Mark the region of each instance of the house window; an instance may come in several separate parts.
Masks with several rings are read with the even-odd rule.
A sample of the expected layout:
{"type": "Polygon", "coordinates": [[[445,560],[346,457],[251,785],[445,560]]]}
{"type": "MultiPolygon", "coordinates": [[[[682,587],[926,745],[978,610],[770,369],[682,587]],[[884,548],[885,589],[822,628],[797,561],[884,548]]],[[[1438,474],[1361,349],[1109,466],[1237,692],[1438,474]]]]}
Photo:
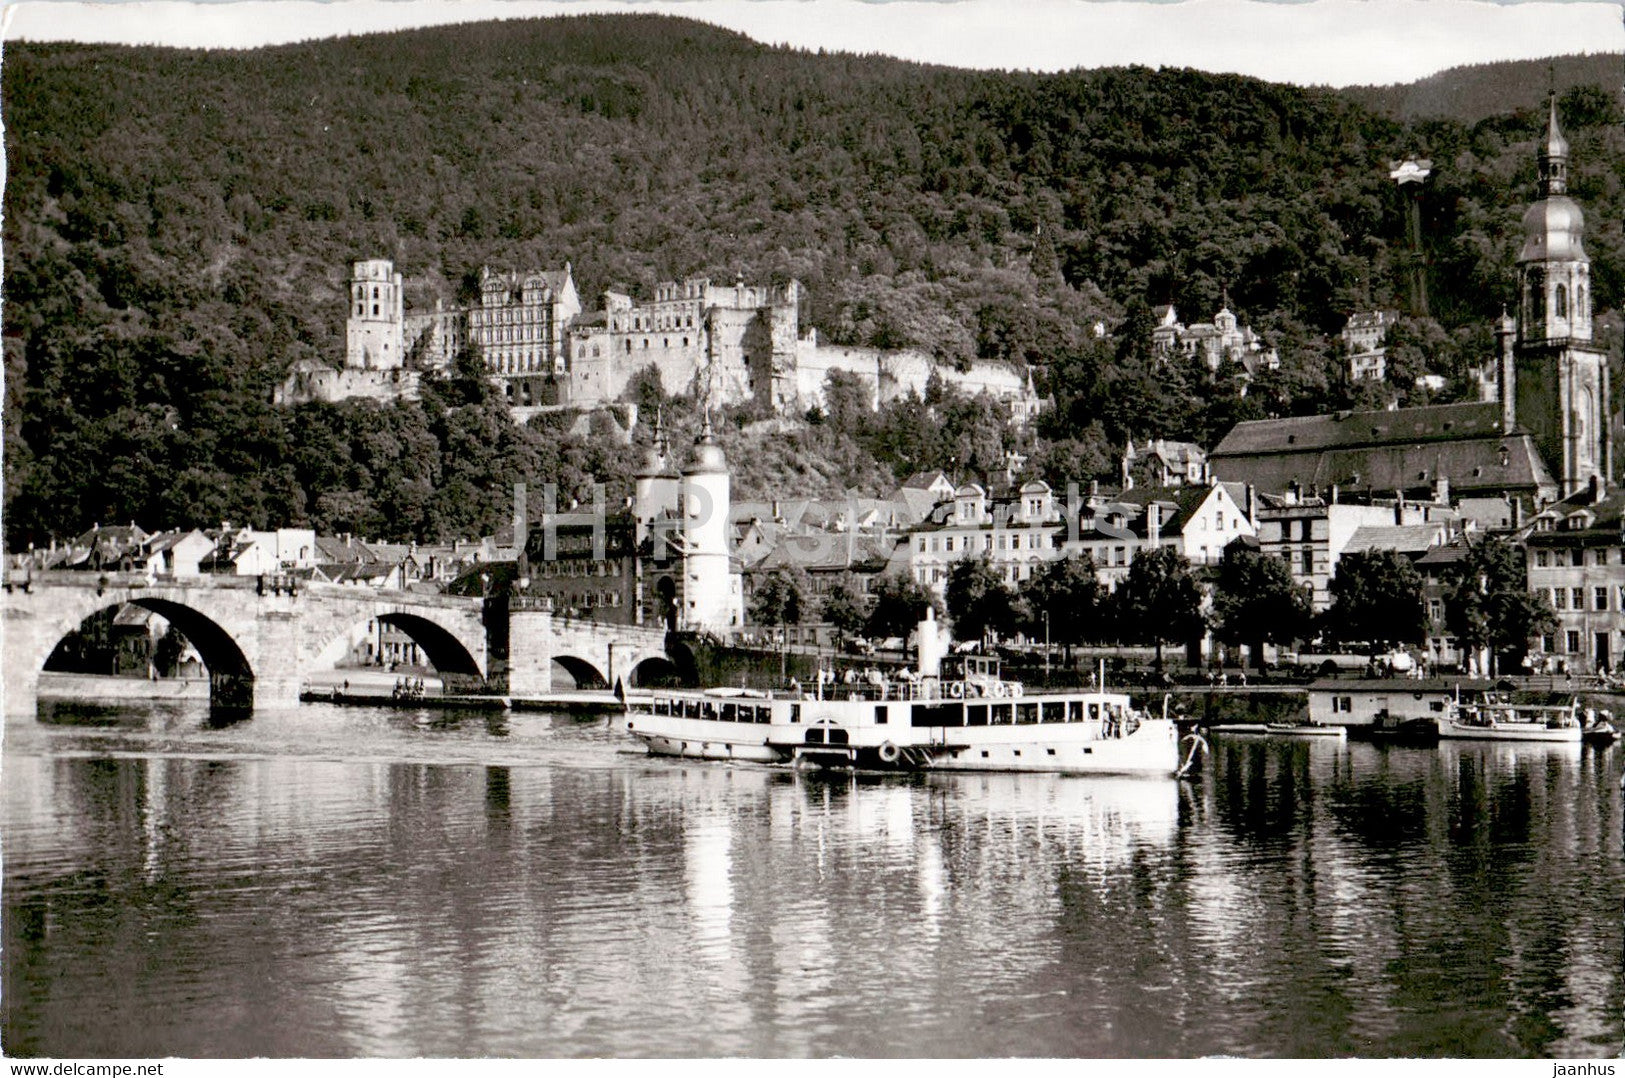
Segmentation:
{"type": "Polygon", "coordinates": [[[1583,588],[1579,587],[1575,587],[1571,589],[1571,603],[1574,610],[1584,610],[1584,601],[1583,588]]]}
{"type": "Polygon", "coordinates": [[[993,548],[993,538],[991,535],[987,535],[983,537],[984,539],[984,549],[990,552],[993,548]]]}
{"type": "Polygon", "coordinates": [[[954,549],[954,538],[950,536],[944,539],[944,550],[951,553],[954,549]]]}
{"type": "Polygon", "coordinates": [[[1567,610],[1567,590],[1562,588],[1553,589],[1552,596],[1553,605],[1556,610],[1567,610]]]}
{"type": "Polygon", "coordinates": [[[1580,633],[1576,630],[1570,630],[1566,632],[1566,651],[1570,654],[1579,654],[1581,649],[1580,642],[1580,633]]]}
{"type": "Polygon", "coordinates": [[[1312,575],[1314,571],[1313,562],[1313,548],[1309,547],[1304,547],[1301,552],[1301,562],[1303,575],[1312,575]]]}
{"type": "Polygon", "coordinates": [[[926,552],[927,546],[927,540],[923,537],[918,540],[918,549],[920,553],[926,552]]]}
{"type": "Polygon", "coordinates": [[[1550,562],[1549,552],[1542,550],[1536,552],[1536,563],[1537,567],[1547,567],[1550,562]]]}
{"type": "Polygon", "coordinates": [[[1599,611],[1606,611],[1608,608],[1608,590],[1606,586],[1596,586],[1594,589],[1594,600],[1593,609],[1599,611]]]}

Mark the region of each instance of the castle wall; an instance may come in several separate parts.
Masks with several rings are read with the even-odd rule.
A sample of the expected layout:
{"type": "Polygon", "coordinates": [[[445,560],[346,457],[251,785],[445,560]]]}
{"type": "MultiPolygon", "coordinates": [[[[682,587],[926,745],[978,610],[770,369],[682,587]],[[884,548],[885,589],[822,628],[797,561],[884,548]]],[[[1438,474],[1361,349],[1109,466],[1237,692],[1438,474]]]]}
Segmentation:
{"type": "Polygon", "coordinates": [[[382,402],[420,399],[421,374],[415,370],[382,370],[335,369],[324,368],[295,370],[273,394],[273,403],[288,406],[313,402],[331,403],[348,399],[367,399],[382,402]]]}
{"type": "Polygon", "coordinates": [[[930,356],[918,351],[884,351],[872,348],[825,345],[810,339],[802,342],[796,354],[795,385],[802,407],[823,406],[828,375],[835,370],[857,377],[871,394],[871,406],[877,406],[907,395],[923,396],[934,373],[944,384],[973,397],[984,391],[1001,400],[1027,402],[1028,395],[1025,373],[1018,366],[998,361],[973,361],[969,372],[935,362],[930,356]]]}

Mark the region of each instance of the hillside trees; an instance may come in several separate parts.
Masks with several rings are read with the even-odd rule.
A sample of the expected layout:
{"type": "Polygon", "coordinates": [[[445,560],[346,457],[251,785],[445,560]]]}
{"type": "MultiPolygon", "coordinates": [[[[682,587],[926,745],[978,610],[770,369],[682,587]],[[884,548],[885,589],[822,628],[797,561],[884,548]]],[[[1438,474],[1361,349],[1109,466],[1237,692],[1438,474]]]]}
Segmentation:
{"type": "MultiPolygon", "coordinates": [[[[1213,440],[1235,420],[1350,406],[1331,335],[1352,308],[1395,306],[1403,213],[1385,172],[1388,159],[1423,153],[1441,164],[1427,200],[1434,317],[1457,349],[1452,395],[1469,391],[1460,372],[1509,293],[1520,208],[1530,200],[1540,93],[1490,114],[1406,125],[1372,109],[1379,96],[1300,89],[1190,71],[972,72],[768,47],[698,23],[649,16],[590,17],[428,29],[235,52],[13,42],[0,75],[6,110],[6,519],[13,548],[112,518],[167,523],[369,521],[368,527],[435,534],[489,520],[511,477],[577,484],[583,452],[525,432],[499,435],[524,462],[486,472],[445,457],[479,421],[481,401],[441,396],[439,407],[477,411],[454,423],[413,404],[437,451],[388,482],[367,462],[314,463],[300,420],[265,403],[293,362],[343,355],[344,274],[355,257],[394,258],[415,311],[452,301],[481,268],[552,268],[570,260],[587,307],[609,287],[647,297],[657,282],[692,275],[806,283],[803,323],[831,341],[919,350],[950,366],[985,357],[1030,364],[1059,407],[1024,452],[1067,440],[1073,462],[1134,436],[1213,440]],[[1154,361],[1143,349],[1148,305],[1173,302],[1187,322],[1210,319],[1223,297],[1281,353],[1282,370],[1258,374],[1243,397],[1230,378],[1154,361]],[[460,495],[437,503],[420,485],[455,481],[460,495]]],[[[938,466],[979,472],[1004,453],[975,415],[920,402],[850,427],[844,418],[760,464],[752,483],[783,475],[832,488],[938,466]]],[[[1625,146],[1606,122],[1608,93],[1565,96],[1576,196],[1596,223],[1625,218],[1625,146]]],[[[1599,314],[1619,305],[1625,282],[1625,233],[1599,226],[1587,238],[1599,314]]],[[[358,442],[379,418],[348,409],[329,449],[358,442]]]]}

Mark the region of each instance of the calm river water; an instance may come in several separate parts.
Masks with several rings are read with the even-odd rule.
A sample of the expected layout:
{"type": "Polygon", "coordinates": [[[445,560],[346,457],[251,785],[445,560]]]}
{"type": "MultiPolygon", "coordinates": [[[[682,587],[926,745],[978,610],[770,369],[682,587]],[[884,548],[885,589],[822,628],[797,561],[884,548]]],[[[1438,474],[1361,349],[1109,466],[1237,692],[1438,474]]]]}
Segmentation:
{"type": "Polygon", "coordinates": [[[1190,782],[1023,777],[833,778],[646,758],[605,720],[306,708],[214,730],[196,712],[62,710],[6,726],[3,764],[4,918],[1,1040],[7,1055],[228,1056],[1605,1056],[1623,1043],[1620,750],[1455,744],[1429,749],[1221,739],[1200,778],[1190,782]]]}

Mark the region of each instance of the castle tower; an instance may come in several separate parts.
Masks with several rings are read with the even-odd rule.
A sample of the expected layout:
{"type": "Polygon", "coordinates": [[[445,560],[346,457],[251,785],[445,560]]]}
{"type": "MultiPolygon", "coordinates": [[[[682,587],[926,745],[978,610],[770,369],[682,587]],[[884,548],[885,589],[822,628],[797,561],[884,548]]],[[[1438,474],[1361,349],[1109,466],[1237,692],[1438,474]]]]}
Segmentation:
{"type": "Polygon", "coordinates": [[[372,259],[353,262],[346,339],[346,367],[354,369],[389,370],[404,366],[404,310],[401,275],[394,271],[392,261],[385,259],[372,259]]]}
{"type": "Polygon", "coordinates": [[[1584,249],[1584,215],[1567,193],[1569,144],[1560,131],[1555,94],[1550,97],[1548,122],[1538,150],[1539,198],[1523,216],[1524,241],[1519,257],[1519,305],[1516,347],[1516,420],[1533,434],[1565,497],[1584,487],[1594,474],[1611,479],[1612,459],[1607,409],[1609,393],[1606,352],[1593,343],[1588,257],[1584,249]]]}
{"type": "Polygon", "coordinates": [[[679,491],[684,561],[679,619],[684,628],[722,632],[743,623],[743,599],[741,575],[732,571],[729,545],[730,479],[726,458],[712,435],[708,416],[703,431],[695,444],[693,458],[680,477],[679,491]]]}

